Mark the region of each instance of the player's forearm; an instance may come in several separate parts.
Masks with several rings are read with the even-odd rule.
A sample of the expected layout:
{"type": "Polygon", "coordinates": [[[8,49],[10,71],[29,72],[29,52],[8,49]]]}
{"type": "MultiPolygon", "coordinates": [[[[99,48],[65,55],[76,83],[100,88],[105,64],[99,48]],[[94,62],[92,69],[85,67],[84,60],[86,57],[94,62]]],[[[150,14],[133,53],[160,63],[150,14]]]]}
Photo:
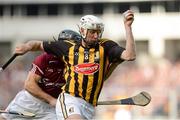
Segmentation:
{"type": "Polygon", "coordinates": [[[42,45],[42,41],[37,41],[33,40],[35,41],[30,41],[26,43],[29,49],[27,50],[32,51],[39,51],[43,50],[42,45]]]}
{"type": "Polygon", "coordinates": [[[38,98],[43,101],[49,103],[55,99],[57,99],[53,97],[45,92],[39,87],[37,82],[35,81],[39,81],[37,80],[41,78],[39,77],[38,77],[33,73],[30,72],[24,86],[24,88],[34,96],[37,98],[38,98]]]}
{"type": "Polygon", "coordinates": [[[126,36],[126,45],[124,53],[123,51],[123,56],[125,60],[134,60],[136,57],[136,52],[134,39],[131,26],[126,26],[125,24],[126,36]]]}
{"type": "Polygon", "coordinates": [[[126,40],[127,38],[126,45],[126,50],[128,51],[129,55],[129,56],[131,59],[135,59],[136,58],[136,54],[135,43],[132,31],[132,28],[130,27],[126,27],[126,40]]]}
{"type": "Polygon", "coordinates": [[[33,41],[29,41],[26,43],[20,45],[16,47],[15,52],[16,54],[21,55],[22,55],[28,52],[29,51],[43,51],[43,44],[42,46],[43,42],[44,41],[39,41],[35,40],[33,41]]]}
{"type": "Polygon", "coordinates": [[[29,92],[35,97],[49,104],[52,102],[50,101],[54,101],[52,100],[57,99],[53,97],[46,93],[40,88],[37,88],[40,86],[29,87],[25,86],[25,89],[29,92]]]}

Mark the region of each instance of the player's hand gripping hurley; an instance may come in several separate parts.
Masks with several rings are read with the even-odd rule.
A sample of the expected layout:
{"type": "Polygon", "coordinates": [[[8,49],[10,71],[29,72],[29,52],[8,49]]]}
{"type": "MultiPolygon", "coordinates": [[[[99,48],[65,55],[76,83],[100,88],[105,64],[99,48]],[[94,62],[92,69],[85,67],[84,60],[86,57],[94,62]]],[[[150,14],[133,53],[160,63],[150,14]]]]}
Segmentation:
{"type": "Polygon", "coordinates": [[[151,100],[151,96],[146,92],[142,92],[132,97],[127,98],[123,99],[108,101],[100,101],[99,100],[98,105],[134,105],[141,106],[145,106],[149,104],[151,100]]]}

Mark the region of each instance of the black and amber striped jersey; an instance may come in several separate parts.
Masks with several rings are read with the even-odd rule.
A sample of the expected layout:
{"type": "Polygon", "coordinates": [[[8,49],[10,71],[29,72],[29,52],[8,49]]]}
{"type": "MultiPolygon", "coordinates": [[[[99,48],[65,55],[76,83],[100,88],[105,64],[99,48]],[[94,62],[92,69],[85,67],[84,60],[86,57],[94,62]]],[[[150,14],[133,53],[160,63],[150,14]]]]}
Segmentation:
{"type": "Polygon", "coordinates": [[[80,97],[87,101],[95,106],[97,103],[98,98],[103,85],[105,73],[107,70],[109,63],[112,63],[113,61],[117,61],[121,60],[120,57],[124,49],[124,48],[121,47],[116,43],[110,40],[106,39],[101,39],[100,38],[99,43],[96,47],[92,48],[86,48],[81,45],[81,43],[75,43],[68,41],[45,42],[43,43],[43,47],[46,52],[61,57],[63,57],[65,64],[66,62],[65,74],[64,72],[66,83],[63,88],[63,92],[65,92],[77,97],[80,97]]]}

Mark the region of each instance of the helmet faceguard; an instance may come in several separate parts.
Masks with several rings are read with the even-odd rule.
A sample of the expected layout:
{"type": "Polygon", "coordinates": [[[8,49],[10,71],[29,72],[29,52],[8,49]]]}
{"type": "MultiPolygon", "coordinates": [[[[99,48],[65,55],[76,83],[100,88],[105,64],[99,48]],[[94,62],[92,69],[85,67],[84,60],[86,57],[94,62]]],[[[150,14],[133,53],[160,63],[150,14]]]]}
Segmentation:
{"type": "Polygon", "coordinates": [[[87,15],[83,16],[80,20],[79,26],[80,32],[83,38],[84,42],[86,42],[86,39],[88,30],[96,30],[100,31],[98,38],[98,39],[101,38],[102,34],[104,30],[104,25],[102,21],[102,20],[95,16],[91,15],[87,15]],[[83,29],[83,34],[81,30],[81,29],[83,29]]]}

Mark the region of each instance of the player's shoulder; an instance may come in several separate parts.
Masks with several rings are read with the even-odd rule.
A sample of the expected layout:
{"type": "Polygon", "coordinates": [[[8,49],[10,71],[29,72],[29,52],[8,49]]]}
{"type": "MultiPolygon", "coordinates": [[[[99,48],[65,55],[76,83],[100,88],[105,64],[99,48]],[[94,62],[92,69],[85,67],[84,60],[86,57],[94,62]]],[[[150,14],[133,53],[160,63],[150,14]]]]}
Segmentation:
{"type": "Polygon", "coordinates": [[[113,43],[115,42],[111,40],[106,38],[101,38],[99,41],[100,44],[110,43],[114,42],[113,43]]]}
{"type": "Polygon", "coordinates": [[[45,58],[50,56],[50,54],[48,54],[45,52],[43,52],[43,53],[37,56],[36,58],[45,58]]]}
{"type": "Polygon", "coordinates": [[[35,61],[39,61],[44,62],[49,59],[50,59],[54,56],[50,54],[49,54],[45,52],[41,54],[35,58],[35,61]]]}
{"type": "Polygon", "coordinates": [[[67,46],[71,47],[76,45],[80,45],[81,43],[81,41],[69,40],[64,40],[64,42],[65,42],[67,46]]]}
{"type": "Polygon", "coordinates": [[[58,62],[59,61],[58,57],[55,56],[51,54],[49,54],[45,52],[35,58],[33,62],[33,64],[34,64],[43,70],[45,68],[48,66],[50,61],[57,61],[58,62]]]}

